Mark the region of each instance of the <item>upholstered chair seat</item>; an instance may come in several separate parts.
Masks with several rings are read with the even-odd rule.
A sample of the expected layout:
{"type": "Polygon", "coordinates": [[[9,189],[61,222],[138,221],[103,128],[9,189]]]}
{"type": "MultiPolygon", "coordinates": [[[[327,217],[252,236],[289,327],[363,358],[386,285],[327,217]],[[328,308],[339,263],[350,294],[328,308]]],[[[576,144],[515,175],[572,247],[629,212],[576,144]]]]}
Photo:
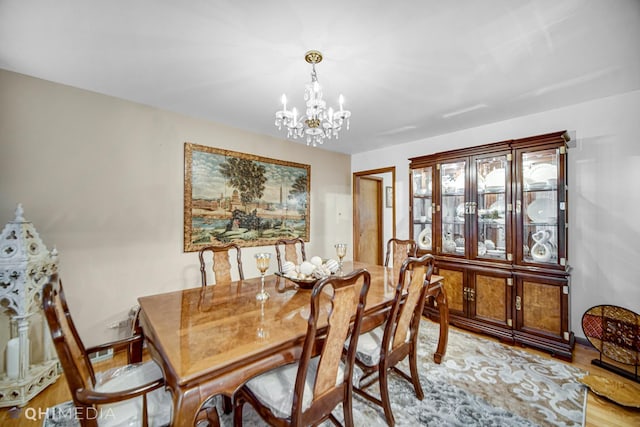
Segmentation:
{"type": "MultiPolygon", "coordinates": [[[[359,338],[356,353],[356,359],[363,364],[370,367],[378,365],[380,361],[381,353],[381,348],[386,325],[383,324],[366,333],[362,334],[359,338]]],[[[405,343],[410,341],[410,331],[407,331],[405,343]]]]}
{"type": "MultiPolygon", "coordinates": [[[[117,393],[130,389],[135,389],[163,378],[162,372],[159,366],[152,361],[141,363],[131,364],[96,373],[96,380],[95,391],[99,393],[117,393]]],[[[102,427],[114,427],[119,426],[142,425],[142,396],[116,403],[99,406],[101,416],[98,424],[102,427]]],[[[147,393],[148,425],[152,427],[169,425],[171,421],[173,404],[171,395],[167,390],[160,388],[147,393]]]]}
{"type": "MultiPolygon", "coordinates": [[[[292,405],[296,379],[298,371],[298,363],[292,363],[273,370],[254,378],[245,385],[258,399],[262,404],[272,410],[275,415],[281,418],[289,418],[292,405]]],[[[313,393],[319,357],[314,357],[309,361],[302,401],[302,410],[305,411],[309,408],[313,400],[313,393]]],[[[337,370],[336,385],[340,384],[344,379],[345,366],[341,362],[337,370]]]]}

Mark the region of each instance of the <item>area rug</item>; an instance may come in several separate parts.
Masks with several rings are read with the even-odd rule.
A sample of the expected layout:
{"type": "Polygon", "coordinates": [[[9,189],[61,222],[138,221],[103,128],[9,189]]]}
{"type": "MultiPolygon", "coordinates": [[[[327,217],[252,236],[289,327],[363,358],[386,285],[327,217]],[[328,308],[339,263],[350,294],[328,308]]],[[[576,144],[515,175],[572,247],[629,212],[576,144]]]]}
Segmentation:
{"type": "MultiPolygon", "coordinates": [[[[515,426],[581,426],[583,422],[585,396],[586,390],[578,380],[585,372],[572,366],[493,341],[479,338],[450,328],[447,352],[441,365],[434,364],[432,356],[437,344],[439,325],[424,319],[421,324],[419,354],[419,370],[425,397],[421,402],[416,398],[412,386],[393,372],[390,376],[390,392],[393,411],[397,426],[515,426]]],[[[382,409],[354,394],[353,405],[355,426],[377,427],[386,425],[382,409]]],[[[266,426],[249,405],[245,405],[243,417],[245,426],[266,426]]],[[[43,427],[76,427],[75,423],[51,417],[43,423],[43,427]]],[[[221,415],[221,423],[223,427],[233,426],[231,414],[221,415]]],[[[338,407],[334,413],[339,420],[343,420],[342,408],[338,407]]],[[[69,412],[53,409],[52,414],[69,412]]],[[[406,363],[400,367],[408,372],[406,363]]],[[[369,391],[377,392],[375,385],[369,391]]]]}

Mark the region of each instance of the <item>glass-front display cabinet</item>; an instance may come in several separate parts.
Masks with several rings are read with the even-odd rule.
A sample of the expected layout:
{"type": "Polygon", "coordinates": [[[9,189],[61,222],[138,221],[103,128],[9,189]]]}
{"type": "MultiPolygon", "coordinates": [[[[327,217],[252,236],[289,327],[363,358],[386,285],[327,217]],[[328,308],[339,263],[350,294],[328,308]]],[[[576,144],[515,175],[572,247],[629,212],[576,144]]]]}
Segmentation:
{"type": "MultiPolygon", "coordinates": [[[[543,348],[564,359],[571,359],[574,337],[568,326],[569,269],[567,260],[568,230],[566,215],[568,204],[566,177],[566,152],[568,135],[565,131],[429,155],[410,159],[411,192],[410,205],[411,222],[410,237],[417,241],[419,254],[432,253],[436,256],[438,273],[445,278],[444,285],[449,301],[451,323],[493,335],[504,341],[511,341],[543,348]],[[560,320],[553,324],[542,322],[534,327],[531,320],[541,305],[555,312],[548,314],[560,320]],[[533,296],[532,289],[545,290],[533,296]],[[536,283],[536,286],[521,286],[522,283],[536,283]]],[[[439,317],[435,307],[428,303],[424,315],[439,317]]]]}

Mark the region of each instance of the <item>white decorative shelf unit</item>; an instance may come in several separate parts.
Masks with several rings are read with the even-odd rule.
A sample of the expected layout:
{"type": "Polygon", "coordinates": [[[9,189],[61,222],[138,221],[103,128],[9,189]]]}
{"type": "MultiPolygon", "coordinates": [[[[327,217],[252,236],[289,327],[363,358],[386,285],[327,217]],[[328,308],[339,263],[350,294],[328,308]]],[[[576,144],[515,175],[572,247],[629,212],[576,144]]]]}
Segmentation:
{"type": "Polygon", "coordinates": [[[57,250],[48,251],[31,222],[24,219],[22,206],[18,205],[15,214],[15,219],[6,224],[0,235],[0,307],[7,315],[1,316],[0,325],[5,335],[8,330],[9,341],[5,342],[0,341],[0,348],[3,352],[5,363],[0,368],[0,407],[24,406],[35,396],[59,377],[61,370],[51,340],[50,333],[42,313],[41,304],[42,289],[52,274],[57,271],[57,250]],[[40,322],[33,322],[33,328],[29,325],[36,316],[40,322]],[[29,357],[33,350],[37,350],[32,353],[38,353],[38,357],[29,357]],[[41,330],[32,331],[36,325],[41,325],[41,330]],[[30,334],[34,339],[30,340],[30,334]]]}

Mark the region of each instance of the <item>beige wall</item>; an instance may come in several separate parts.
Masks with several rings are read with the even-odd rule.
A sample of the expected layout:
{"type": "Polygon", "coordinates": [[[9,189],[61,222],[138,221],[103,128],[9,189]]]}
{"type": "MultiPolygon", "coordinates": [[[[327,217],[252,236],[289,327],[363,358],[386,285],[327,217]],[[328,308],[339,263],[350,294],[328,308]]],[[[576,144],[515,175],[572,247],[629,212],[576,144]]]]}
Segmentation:
{"type": "MultiPolygon", "coordinates": [[[[22,202],[27,220],[32,221],[46,245],[51,249],[55,244],[60,254],[60,269],[68,299],[81,334],[88,345],[101,342],[114,336],[108,325],[124,318],[138,296],[199,286],[197,254],[183,252],[183,147],[185,141],[311,165],[311,236],[307,251],[311,255],[330,256],[336,239],[351,242],[351,181],[349,156],[307,147],[301,144],[249,133],[217,124],[86,91],[0,70],[0,221],[2,225],[13,219],[16,204],[22,202]]],[[[258,276],[252,255],[265,247],[244,249],[243,260],[246,277],[258,276]]]]}

